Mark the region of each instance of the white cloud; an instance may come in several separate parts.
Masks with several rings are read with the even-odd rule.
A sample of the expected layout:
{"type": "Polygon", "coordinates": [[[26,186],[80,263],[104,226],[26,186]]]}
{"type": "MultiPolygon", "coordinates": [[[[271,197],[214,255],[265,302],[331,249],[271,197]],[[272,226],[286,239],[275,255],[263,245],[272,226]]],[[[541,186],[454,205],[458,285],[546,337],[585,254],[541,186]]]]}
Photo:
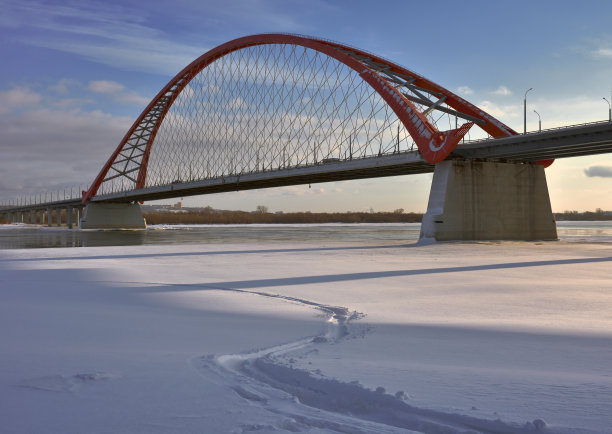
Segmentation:
{"type": "MultiPolygon", "coordinates": [[[[86,2],[78,3],[79,6],[51,4],[40,2],[15,3],[4,12],[14,17],[15,25],[25,30],[15,36],[22,42],[30,45],[48,48],[80,55],[93,61],[116,68],[168,75],[174,75],[195,58],[205,52],[207,48],[173,41],[173,37],[155,28],[144,25],[139,13],[126,7],[86,2]]],[[[0,26],[6,27],[1,21],[0,26]]]]}
{"type": "Polygon", "coordinates": [[[503,122],[508,119],[517,117],[521,112],[519,105],[500,105],[488,100],[485,100],[476,105],[489,114],[503,122]]]}
{"type": "Polygon", "coordinates": [[[98,93],[114,95],[118,93],[123,91],[125,87],[121,84],[113,81],[100,80],[102,81],[93,81],[89,83],[88,88],[92,91],[98,93]]]}
{"type": "Polygon", "coordinates": [[[133,91],[125,92],[125,86],[117,82],[104,80],[99,81],[93,81],[88,84],[88,89],[96,93],[107,95],[113,97],[113,99],[119,102],[143,105],[148,103],[150,99],[142,96],[133,91]]]}
{"type": "Polygon", "coordinates": [[[151,99],[140,95],[135,92],[127,92],[129,93],[121,94],[116,96],[116,100],[123,103],[142,105],[147,105],[151,99]]]}
{"type": "MultiPolygon", "coordinates": [[[[529,100],[527,106],[527,130],[534,130],[538,129],[538,116],[532,112],[535,108],[541,116],[543,129],[566,126],[596,121],[607,120],[608,116],[608,104],[601,99],[583,96],[576,97],[553,99],[541,98],[529,100]]],[[[491,115],[518,131],[523,131],[523,103],[513,104],[500,104],[487,99],[477,103],[476,105],[491,115]]]]}
{"type": "Polygon", "coordinates": [[[596,50],[593,50],[591,53],[594,57],[603,58],[601,57],[608,58],[612,57],[612,49],[610,48],[600,48],[596,50]]]}
{"type": "Polygon", "coordinates": [[[32,91],[26,87],[17,87],[8,91],[0,92],[0,114],[4,114],[9,113],[18,108],[33,106],[37,105],[42,99],[42,95],[32,91]]]}
{"type": "Polygon", "coordinates": [[[235,109],[241,108],[246,106],[246,104],[244,100],[240,97],[236,97],[229,102],[228,107],[228,108],[235,109]]]}
{"type": "Polygon", "coordinates": [[[474,92],[470,87],[466,86],[459,86],[461,87],[457,88],[457,92],[462,95],[470,95],[474,94],[474,92]]]}
{"type": "Polygon", "coordinates": [[[608,104],[600,98],[595,98],[584,96],[580,96],[563,99],[554,99],[556,100],[540,99],[535,101],[533,106],[528,105],[528,111],[535,109],[541,114],[543,126],[546,124],[546,128],[567,125],[604,120],[608,120],[608,104]]]}
{"type": "Polygon", "coordinates": [[[0,142],[2,146],[2,158],[0,158],[0,173],[2,173],[2,190],[0,196],[4,198],[61,189],[66,186],[90,183],[113,151],[133,121],[133,119],[114,116],[100,111],[64,110],[53,110],[41,107],[19,112],[9,117],[0,117],[0,142]]]}
{"type": "Polygon", "coordinates": [[[500,85],[496,90],[492,92],[492,94],[502,96],[507,96],[512,94],[512,93],[506,86],[502,85],[500,85]]]}

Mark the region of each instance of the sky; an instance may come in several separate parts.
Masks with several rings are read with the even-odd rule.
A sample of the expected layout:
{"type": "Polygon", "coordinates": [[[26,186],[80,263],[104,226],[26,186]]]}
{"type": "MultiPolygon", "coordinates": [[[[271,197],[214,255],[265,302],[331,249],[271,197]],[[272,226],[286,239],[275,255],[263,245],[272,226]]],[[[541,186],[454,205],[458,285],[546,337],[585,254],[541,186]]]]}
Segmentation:
{"type": "MultiPolygon", "coordinates": [[[[0,55],[3,60],[0,75],[0,202],[38,195],[76,191],[91,183],[138,115],[161,88],[188,63],[205,52],[229,40],[250,34],[288,32],[330,39],[380,55],[410,69],[471,101],[519,132],[523,130],[523,97],[528,88],[527,129],[538,129],[537,109],[544,129],[607,119],[612,91],[612,3],[608,1],[475,1],[459,2],[442,0],[434,3],[388,0],[381,6],[362,0],[266,0],[88,1],[60,1],[0,0],[0,55]]],[[[215,208],[253,210],[261,204],[273,211],[391,211],[401,208],[406,211],[425,212],[432,175],[427,174],[259,190],[184,198],[183,206],[211,206],[215,208]]],[[[553,211],[612,209],[612,154],[558,160],[546,170],[553,211]]]]}

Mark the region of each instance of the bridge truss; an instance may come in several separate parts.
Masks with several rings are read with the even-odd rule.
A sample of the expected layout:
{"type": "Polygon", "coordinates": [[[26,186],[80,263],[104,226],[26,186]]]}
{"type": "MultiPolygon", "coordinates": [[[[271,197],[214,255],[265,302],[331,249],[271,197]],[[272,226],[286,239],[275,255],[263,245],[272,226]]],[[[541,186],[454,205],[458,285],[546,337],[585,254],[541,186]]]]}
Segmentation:
{"type": "Polygon", "coordinates": [[[273,173],[295,169],[316,175],[318,166],[413,152],[418,155],[419,171],[431,171],[431,164],[444,160],[474,124],[493,137],[508,137],[517,133],[467,101],[416,73],[375,55],[330,41],[287,34],[263,34],[237,39],[210,50],[178,73],[155,97],[135,122],[83,197],[83,203],[97,195],[116,197],[122,193],[188,183],[202,184],[208,181],[254,177],[269,180],[264,186],[281,185],[270,181],[273,173]]]}

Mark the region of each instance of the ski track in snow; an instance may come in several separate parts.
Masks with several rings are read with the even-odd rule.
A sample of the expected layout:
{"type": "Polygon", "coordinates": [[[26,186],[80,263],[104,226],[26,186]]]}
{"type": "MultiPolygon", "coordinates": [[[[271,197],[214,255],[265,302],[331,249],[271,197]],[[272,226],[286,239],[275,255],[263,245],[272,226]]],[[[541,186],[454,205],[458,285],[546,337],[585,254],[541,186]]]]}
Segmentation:
{"type": "Polygon", "coordinates": [[[273,432],[278,431],[301,432],[376,433],[406,433],[415,432],[437,434],[480,433],[495,433],[504,434],[546,432],[579,433],[575,430],[556,431],[540,419],[522,424],[476,418],[471,416],[418,408],[405,403],[401,391],[394,395],[386,394],[384,389],[370,390],[355,382],[347,383],[314,375],[308,371],[294,368],[282,362],[281,358],[292,352],[327,343],[337,343],[354,334],[350,322],[366,316],[343,307],[330,306],[299,298],[261,292],[209,286],[205,289],[252,294],[302,304],[321,311],[326,315],[328,327],[325,334],[243,354],[209,355],[193,358],[188,361],[199,374],[211,381],[211,372],[218,383],[230,388],[243,399],[281,417],[275,425],[243,424],[238,432],[273,432]]]}

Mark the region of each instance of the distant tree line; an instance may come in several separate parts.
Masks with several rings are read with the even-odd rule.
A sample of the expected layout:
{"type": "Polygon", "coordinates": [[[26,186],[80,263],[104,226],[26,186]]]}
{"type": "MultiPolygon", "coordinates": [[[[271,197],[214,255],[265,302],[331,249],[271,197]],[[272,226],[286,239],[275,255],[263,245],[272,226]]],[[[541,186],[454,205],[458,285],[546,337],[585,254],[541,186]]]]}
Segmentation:
{"type": "Polygon", "coordinates": [[[555,219],[558,221],[608,221],[612,220],[612,212],[608,212],[604,211],[600,208],[598,208],[594,211],[577,212],[579,211],[565,211],[561,213],[554,213],[555,219]]]}
{"type": "MultiPolygon", "coordinates": [[[[353,212],[327,213],[300,212],[290,213],[270,213],[267,207],[259,205],[255,212],[215,210],[210,207],[194,210],[181,210],[177,212],[142,210],[148,224],[236,224],[275,223],[279,224],[318,223],[413,223],[422,221],[423,213],[405,213],[403,209],[398,209],[392,212],[353,212]]],[[[612,212],[607,212],[598,208],[594,211],[579,212],[575,211],[566,211],[554,214],[556,221],[612,221],[612,212]]],[[[0,224],[7,224],[11,221],[0,218],[0,224]]]]}
{"type": "Polygon", "coordinates": [[[184,210],[177,212],[146,211],[142,213],[148,224],[274,224],[325,223],[406,223],[421,222],[423,214],[419,213],[405,213],[400,209],[393,212],[351,212],[329,213],[298,212],[286,213],[269,213],[266,206],[258,206],[256,212],[236,211],[227,211],[215,210],[209,207],[198,210],[184,210]]]}

